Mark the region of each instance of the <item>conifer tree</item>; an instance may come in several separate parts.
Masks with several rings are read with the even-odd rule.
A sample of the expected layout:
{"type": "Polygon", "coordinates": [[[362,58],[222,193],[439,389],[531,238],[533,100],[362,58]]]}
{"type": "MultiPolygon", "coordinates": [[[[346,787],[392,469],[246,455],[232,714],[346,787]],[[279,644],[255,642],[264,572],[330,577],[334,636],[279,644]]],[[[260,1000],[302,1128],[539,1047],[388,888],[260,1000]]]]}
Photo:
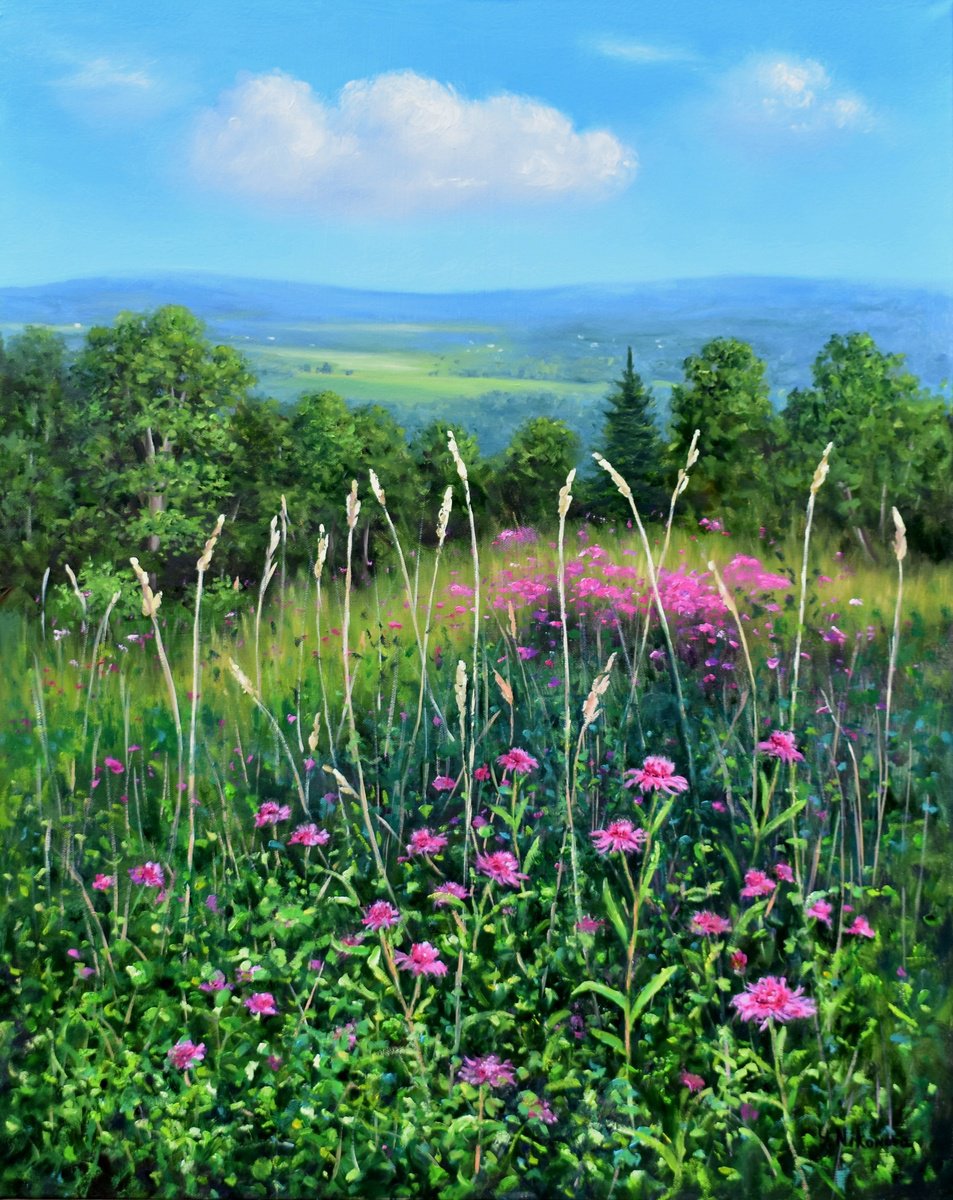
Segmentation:
{"type": "MultiPolygon", "coordinates": [[[[663,502],[663,494],[661,486],[663,450],[660,435],[653,416],[654,401],[651,393],[634,369],[632,350],[629,346],[624,370],[607,399],[610,406],[604,410],[605,421],[602,437],[602,454],[630,484],[639,512],[647,516],[663,502]]],[[[593,484],[593,509],[609,519],[625,518],[631,513],[628,504],[605,473],[601,471],[593,484]]]]}

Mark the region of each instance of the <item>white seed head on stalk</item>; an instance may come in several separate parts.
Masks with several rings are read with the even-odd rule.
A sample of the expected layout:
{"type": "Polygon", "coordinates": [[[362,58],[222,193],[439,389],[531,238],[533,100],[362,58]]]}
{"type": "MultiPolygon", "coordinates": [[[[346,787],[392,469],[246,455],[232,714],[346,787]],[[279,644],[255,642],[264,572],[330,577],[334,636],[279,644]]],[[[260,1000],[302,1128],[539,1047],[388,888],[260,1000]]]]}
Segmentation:
{"type": "Polygon", "coordinates": [[[210,564],[214,548],[221,534],[223,527],[225,518],[224,514],[220,514],[217,520],[215,528],[210,538],[206,541],[203,553],[197,563],[197,570],[203,572],[207,570],[210,564]]]}
{"type": "Polygon", "coordinates": [[[337,783],[340,791],[344,794],[353,797],[358,798],[358,794],[351,786],[340,772],[332,766],[327,765],[323,765],[323,771],[328,774],[333,776],[337,783]]]}
{"type": "Polygon", "coordinates": [[[327,556],[329,544],[329,539],[326,533],[324,524],[320,524],[317,548],[317,555],[313,570],[314,575],[317,580],[320,580],[327,556]]]}
{"type": "Polygon", "coordinates": [[[460,454],[454,434],[453,430],[448,430],[447,434],[449,450],[454,460],[458,474],[461,480],[466,483],[468,479],[467,468],[460,454]]]}
{"type": "Polygon", "coordinates": [[[378,476],[372,468],[369,472],[370,482],[373,494],[382,507],[386,507],[386,498],[384,490],[381,485],[378,476]]]}
{"type": "Polygon", "coordinates": [[[438,543],[442,545],[445,539],[453,504],[453,491],[452,486],[447,486],[443,498],[438,514],[437,535],[438,543]]]}
{"type": "Polygon", "coordinates": [[[130,557],[130,562],[143,592],[142,615],[146,617],[154,617],[161,604],[162,592],[153,593],[147,574],[141,567],[137,557],[130,557]]]}
{"type": "Polygon", "coordinates": [[[237,663],[233,659],[229,658],[228,663],[229,668],[244,692],[250,696],[257,697],[255,686],[237,663]]]}
{"type": "Polygon", "coordinates": [[[564,519],[568,512],[573,498],[571,490],[576,473],[575,468],[572,468],[567,476],[566,482],[560,490],[559,497],[558,513],[560,518],[564,519]]]}
{"type": "Polygon", "coordinates": [[[319,714],[315,713],[313,728],[308,738],[308,742],[309,748],[312,754],[317,752],[319,741],[319,714]]]}
{"type": "Polygon", "coordinates": [[[508,600],[507,603],[508,625],[510,634],[514,641],[516,640],[518,633],[515,615],[515,610],[512,601],[508,600]]]}
{"type": "Polygon", "coordinates": [[[361,505],[357,495],[358,486],[356,480],[352,480],[351,489],[346,502],[347,523],[350,530],[355,528],[360,511],[361,505]]]}
{"type": "Polygon", "coordinates": [[[85,618],[87,611],[87,606],[86,599],[82,592],[79,588],[76,576],[72,569],[68,564],[64,564],[64,568],[70,580],[73,590],[79,601],[85,618]]]}
{"type": "Polygon", "coordinates": [[[514,699],[514,694],[512,688],[508,682],[502,677],[498,671],[494,670],[494,678],[499,688],[504,700],[511,709],[513,707],[514,699]]]}
{"type": "Polygon", "coordinates": [[[612,652],[602,671],[596,678],[583,706],[583,725],[591,725],[600,714],[599,701],[609,687],[610,675],[616,656],[616,652],[612,652]]]}
{"type": "Polygon", "coordinates": [[[287,523],[288,519],[288,513],[286,497],[283,493],[280,497],[280,509],[283,523],[287,523]]]}
{"type": "Polygon", "coordinates": [[[891,512],[895,528],[894,549],[898,563],[902,562],[905,557],[907,552],[906,529],[905,524],[896,507],[892,507],[891,512]]]}
{"type": "Polygon", "coordinates": [[[829,472],[829,456],[833,448],[834,443],[830,442],[826,447],[814,474],[810,490],[812,495],[816,495],[820,488],[823,484],[829,472]]]}
{"type": "Polygon", "coordinates": [[[454,688],[455,698],[458,710],[462,721],[465,717],[466,713],[466,697],[468,677],[466,663],[462,660],[458,660],[455,676],[454,688]]]}
{"type": "Polygon", "coordinates": [[[271,560],[280,543],[280,535],[278,531],[278,516],[276,515],[271,519],[270,526],[270,535],[269,546],[267,552],[267,559],[271,560]]]}
{"type": "Polygon", "coordinates": [[[618,471],[601,455],[597,453],[593,453],[593,457],[599,466],[609,474],[616,486],[618,490],[625,498],[632,498],[632,492],[629,485],[618,471]]]}
{"type": "Polygon", "coordinates": [[[689,480],[688,473],[698,460],[699,456],[697,445],[700,435],[700,430],[696,429],[693,434],[688,453],[685,467],[678,471],[675,493],[676,498],[682,494],[687,488],[689,480]]]}

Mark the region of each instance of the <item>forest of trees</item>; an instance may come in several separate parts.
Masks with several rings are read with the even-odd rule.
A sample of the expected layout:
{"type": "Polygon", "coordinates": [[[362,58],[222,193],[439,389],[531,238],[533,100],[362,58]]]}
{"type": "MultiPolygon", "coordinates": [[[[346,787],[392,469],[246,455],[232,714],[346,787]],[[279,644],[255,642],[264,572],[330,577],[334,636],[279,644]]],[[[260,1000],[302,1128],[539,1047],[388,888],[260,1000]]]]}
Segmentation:
{"type": "MultiPolygon", "coordinates": [[[[0,589],[36,593],[45,568],[68,562],[77,570],[124,573],[129,554],[140,554],[170,589],[191,579],[195,558],[220,511],[226,514],[228,532],[215,563],[230,576],[254,577],[259,570],[268,523],[285,498],[289,515],[288,569],[310,564],[320,523],[339,535],[350,480],[378,471],[393,514],[413,538],[429,539],[443,488],[457,481],[442,422],[436,421],[408,440],[389,412],[378,405],[350,406],[332,391],[307,392],[289,410],[257,395],[250,367],[234,349],[212,344],[202,323],[185,308],[166,307],[148,314],[121,314],[111,326],[92,328],[77,353],[46,327],[29,327],[0,346],[0,589]]],[[[769,400],[765,365],[746,342],[717,337],[684,361],[684,379],[673,388],[669,428],[658,423],[652,395],[634,369],[630,350],[622,377],[608,384],[600,451],[626,476],[646,517],[662,511],[695,429],[701,430],[699,461],[683,503],[687,518],[717,517],[739,529],[785,529],[802,516],[807,486],[825,443],[835,441],[829,482],[818,498],[818,518],[874,558],[881,551],[891,505],[903,511],[913,549],[934,559],[953,557],[953,422],[948,406],[905,371],[903,356],[881,351],[865,333],[832,336],[814,361],[811,387],[792,391],[779,413],[769,400]]],[[[576,434],[563,421],[536,416],[515,429],[504,453],[485,459],[472,432],[454,431],[470,472],[471,498],[482,526],[552,523],[558,490],[572,466],[580,467],[576,514],[611,521],[627,516],[614,489],[590,463],[576,434]]],[[[382,528],[376,505],[363,505],[361,539],[365,560],[374,560],[382,528]]]]}

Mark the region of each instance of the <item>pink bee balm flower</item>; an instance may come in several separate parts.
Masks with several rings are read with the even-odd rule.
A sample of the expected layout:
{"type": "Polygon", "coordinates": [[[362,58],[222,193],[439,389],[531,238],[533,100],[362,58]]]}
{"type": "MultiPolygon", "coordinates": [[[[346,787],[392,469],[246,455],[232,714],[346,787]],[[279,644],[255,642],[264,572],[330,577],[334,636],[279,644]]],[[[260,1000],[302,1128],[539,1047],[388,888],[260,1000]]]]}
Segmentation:
{"type": "Polygon", "coordinates": [[[129,869],[129,875],[132,882],[143,886],[160,888],[164,887],[164,874],[160,865],[152,862],[148,862],[141,866],[129,869]]]}
{"type": "Polygon", "coordinates": [[[804,756],[795,747],[795,735],[791,732],[773,731],[765,742],[758,742],[757,749],[772,757],[788,763],[799,761],[804,761],[804,756]]]}
{"type": "Polygon", "coordinates": [[[628,853],[641,850],[647,839],[647,834],[643,829],[634,827],[630,821],[624,819],[611,822],[607,828],[594,831],[590,835],[598,852],[603,855],[613,851],[622,851],[628,853]]]}
{"type": "Polygon", "coordinates": [[[529,647],[517,646],[517,653],[519,658],[524,661],[528,661],[538,655],[539,651],[537,649],[529,647]]]}
{"type": "Polygon", "coordinates": [[[182,1070],[186,1070],[194,1063],[202,1061],[205,1056],[205,1043],[194,1044],[191,1040],[182,1040],[168,1051],[168,1057],[176,1067],[182,1070]]]}
{"type": "Polygon", "coordinates": [[[833,908],[831,903],[823,900],[819,900],[806,910],[807,916],[822,922],[830,928],[833,908]]]}
{"type": "Polygon", "coordinates": [[[515,1083],[514,1068],[510,1060],[501,1062],[496,1055],[487,1055],[476,1058],[464,1058],[464,1064],[457,1073],[459,1078],[475,1087],[486,1085],[497,1087],[515,1083]]]}
{"type": "Polygon", "coordinates": [[[122,762],[112,757],[108,756],[104,758],[104,764],[113,774],[120,774],[124,772],[125,768],[122,762]]]}
{"type": "Polygon", "coordinates": [[[467,899],[470,895],[470,891],[455,881],[447,881],[435,888],[430,895],[435,907],[441,907],[446,905],[450,896],[462,900],[467,899]]]}
{"type": "Polygon", "coordinates": [[[744,952],[739,950],[732,953],[730,957],[730,963],[734,972],[738,974],[744,973],[748,960],[747,956],[744,952]]]}
{"type": "Polygon", "coordinates": [[[107,891],[114,887],[116,883],[116,877],[100,873],[96,875],[93,881],[92,886],[94,890],[107,891]]]}
{"type": "Polygon", "coordinates": [[[732,998],[731,1003],[743,1020],[760,1022],[759,1028],[764,1030],[771,1019],[783,1023],[791,1020],[809,1017],[816,1013],[816,1003],[803,995],[803,988],[791,989],[784,978],[768,976],[746,986],[746,991],[732,998]]]}
{"type": "Polygon", "coordinates": [[[774,865],[773,870],[777,879],[784,882],[794,882],[794,876],[792,868],[787,863],[779,862],[774,865]]]}
{"type": "Polygon", "coordinates": [[[330,838],[328,830],[319,830],[316,824],[311,823],[297,827],[289,838],[289,845],[298,844],[304,845],[309,847],[326,844],[330,838]]]}
{"type": "Polygon", "coordinates": [[[652,791],[661,791],[671,795],[686,791],[689,785],[686,778],[675,774],[675,764],[668,759],[660,756],[647,756],[641,768],[634,768],[626,771],[624,777],[625,781],[624,786],[628,788],[638,786],[643,794],[652,791]]]}
{"type": "Polygon", "coordinates": [[[230,990],[231,986],[227,982],[225,975],[220,971],[216,971],[212,977],[208,980],[200,983],[199,987],[201,991],[212,993],[218,992],[224,990],[230,990]]]}
{"type": "Polygon", "coordinates": [[[452,791],[456,786],[456,780],[451,777],[442,775],[438,775],[433,781],[432,786],[436,791],[452,791]]]}
{"type": "Polygon", "coordinates": [[[273,995],[269,993],[254,993],[243,1002],[250,1012],[256,1015],[277,1015],[277,1010],[273,995]]]}
{"type": "Polygon", "coordinates": [[[852,925],[843,932],[848,935],[855,935],[873,939],[876,935],[865,916],[857,916],[852,925]]]}
{"type": "Polygon", "coordinates": [[[476,768],[473,773],[476,780],[481,782],[489,780],[491,777],[491,772],[489,767],[485,765],[476,768]]]}
{"type": "Polygon", "coordinates": [[[517,774],[527,774],[539,766],[538,761],[525,751],[519,748],[513,748],[497,758],[498,765],[517,774]]]}
{"type": "Polygon", "coordinates": [[[708,936],[713,936],[729,932],[732,927],[728,920],[710,911],[702,911],[693,916],[690,927],[693,932],[708,936]]]}
{"type": "Polygon", "coordinates": [[[745,873],[745,886],[741,892],[741,897],[756,897],[766,895],[773,891],[777,885],[763,871],[752,869],[745,873]]]}
{"type": "Polygon", "coordinates": [[[591,934],[597,933],[600,928],[604,926],[606,922],[603,920],[593,918],[587,915],[575,924],[576,931],[591,934]]]}
{"type": "Polygon", "coordinates": [[[413,943],[409,954],[399,951],[395,952],[394,957],[395,961],[401,969],[409,971],[417,976],[426,974],[441,976],[447,974],[447,966],[439,959],[437,950],[430,942],[413,943]]]}
{"type": "Polygon", "coordinates": [[[425,855],[433,854],[443,849],[448,844],[448,838],[444,835],[433,833],[427,828],[414,831],[407,846],[407,851],[410,856],[425,855]]]}
{"type": "Polygon", "coordinates": [[[530,877],[517,871],[518,860],[510,851],[497,851],[486,855],[478,855],[475,862],[476,870],[486,875],[496,882],[509,886],[518,887],[521,881],[530,877]]]}
{"type": "Polygon", "coordinates": [[[259,828],[289,819],[291,814],[290,806],[280,806],[277,802],[269,801],[261,805],[255,815],[254,820],[255,827],[259,828]]]}
{"type": "Polygon", "coordinates": [[[692,1093],[700,1091],[705,1087],[705,1080],[699,1076],[683,1070],[680,1074],[680,1082],[692,1093]]]}
{"type": "Polygon", "coordinates": [[[373,930],[379,930],[396,925],[400,920],[400,912],[387,901],[376,901],[365,910],[365,915],[362,922],[364,926],[373,930]]]}

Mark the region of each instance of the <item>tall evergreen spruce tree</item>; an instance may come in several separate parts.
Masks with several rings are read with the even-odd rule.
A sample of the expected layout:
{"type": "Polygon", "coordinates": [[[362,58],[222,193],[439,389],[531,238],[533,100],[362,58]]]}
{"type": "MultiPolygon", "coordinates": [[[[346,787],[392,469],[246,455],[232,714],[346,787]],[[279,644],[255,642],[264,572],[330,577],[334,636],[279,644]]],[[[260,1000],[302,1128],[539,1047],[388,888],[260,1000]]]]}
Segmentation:
{"type": "MultiPolygon", "coordinates": [[[[631,486],[640,514],[646,516],[663,504],[662,473],[663,449],[660,434],[653,416],[654,398],[634,369],[632,349],[628,347],[626,367],[607,398],[609,406],[604,412],[605,420],[602,437],[602,453],[631,486]]],[[[607,474],[600,470],[593,486],[593,508],[599,514],[609,519],[627,518],[630,514],[628,503],[619,493],[607,474]]]]}

